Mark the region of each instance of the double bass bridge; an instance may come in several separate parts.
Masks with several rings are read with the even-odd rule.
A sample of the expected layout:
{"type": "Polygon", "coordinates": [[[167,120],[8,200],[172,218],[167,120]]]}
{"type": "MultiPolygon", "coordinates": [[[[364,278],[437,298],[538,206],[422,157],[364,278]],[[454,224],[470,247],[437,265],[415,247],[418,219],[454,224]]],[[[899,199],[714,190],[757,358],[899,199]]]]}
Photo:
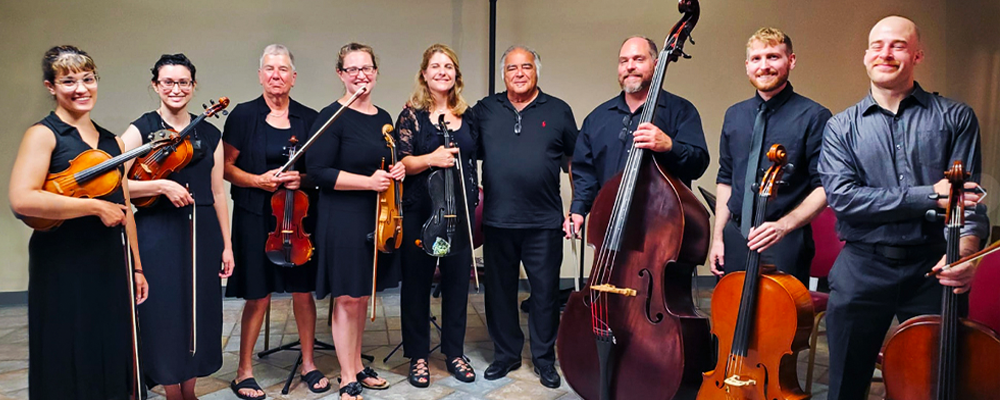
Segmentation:
{"type": "Polygon", "coordinates": [[[627,288],[619,288],[613,285],[609,284],[601,284],[599,285],[592,285],[590,288],[595,291],[601,292],[621,295],[629,297],[634,297],[637,295],[637,291],[635,289],[627,288]]]}

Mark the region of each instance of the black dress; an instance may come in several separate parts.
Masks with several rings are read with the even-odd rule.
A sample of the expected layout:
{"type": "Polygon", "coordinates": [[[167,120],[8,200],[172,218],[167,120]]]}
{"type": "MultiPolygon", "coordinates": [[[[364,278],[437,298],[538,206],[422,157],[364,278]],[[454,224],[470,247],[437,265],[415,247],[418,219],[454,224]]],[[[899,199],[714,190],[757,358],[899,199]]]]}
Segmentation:
{"type": "MultiPolygon", "coordinates": [[[[192,327],[191,292],[191,206],[178,208],[162,196],[150,207],[139,208],[135,215],[139,244],[144,270],[152,295],[139,307],[142,369],[146,378],[147,386],[179,384],[192,378],[208,376],[218,370],[222,364],[221,344],[222,316],[221,279],[219,273],[224,242],[215,210],[211,182],[211,172],[214,165],[213,155],[221,138],[221,132],[207,121],[202,121],[192,130],[191,143],[200,148],[186,167],[171,174],[166,178],[189,188],[195,200],[197,271],[197,341],[195,355],[189,353],[192,327]]],[[[138,129],[144,143],[149,142],[148,133],[170,128],[156,112],[149,112],[131,123],[138,129]]]]}
{"type": "MultiPolygon", "coordinates": [[[[430,347],[430,297],[435,268],[440,269],[441,307],[441,351],[450,359],[464,355],[464,341],[466,330],[467,310],[472,254],[465,222],[461,220],[453,242],[465,248],[441,259],[429,255],[415,242],[420,236],[424,224],[433,212],[427,182],[432,170],[428,169],[418,174],[407,176],[404,187],[404,238],[402,247],[401,328],[405,356],[412,359],[427,358],[430,347]]],[[[425,155],[431,153],[444,144],[444,136],[430,120],[428,112],[407,107],[401,112],[397,122],[400,157],[425,155]]],[[[454,173],[454,193],[459,213],[474,210],[478,200],[478,189],[476,177],[476,140],[470,125],[473,118],[463,118],[462,125],[450,134],[460,150],[463,176],[454,173]],[[457,179],[464,179],[468,202],[463,208],[460,183],[457,179]]],[[[469,221],[474,222],[475,213],[469,213],[469,221]]]]}
{"type": "MultiPolygon", "coordinates": [[[[371,295],[374,243],[369,234],[374,232],[377,195],[375,191],[363,190],[340,191],[334,189],[340,170],[369,177],[381,166],[384,159],[387,169],[391,163],[392,155],[382,135],[382,126],[392,123],[391,117],[384,109],[378,108],[376,115],[368,115],[348,108],[314,144],[306,154],[306,164],[313,180],[320,188],[319,211],[314,245],[318,253],[316,296],[322,299],[328,295],[358,298],[371,295]]],[[[398,265],[393,255],[380,254],[377,281],[379,290],[397,286],[400,280],[398,265]]],[[[342,106],[337,101],[322,110],[311,132],[315,132],[342,106]]]]}
{"type": "MultiPolygon", "coordinates": [[[[232,237],[235,266],[232,276],[227,281],[226,296],[244,298],[250,300],[263,298],[272,293],[307,293],[315,290],[316,258],[300,266],[286,267],[275,265],[266,257],[265,246],[268,234],[274,230],[276,223],[270,204],[272,193],[257,188],[242,188],[232,184],[233,205],[232,237]]],[[[239,104],[227,118],[223,141],[241,152],[234,164],[247,173],[260,174],[283,165],[288,157],[274,151],[287,145],[289,136],[295,135],[301,146],[308,138],[308,130],[316,116],[316,112],[291,99],[289,107],[290,129],[277,129],[266,123],[266,116],[270,111],[263,98],[259,97],[252,101],[239,104]]],[[[314,233],[315,196],[310,193],[309,183],[304,180],[301,187],[310,197],[310,212],[303,224],[307,233],[314,233]]]]}
{"type": "MultiPolygon", "coordinates": [[[[69,396],[83,400],[127,399],[131,390],[133,364],[130,313],[130,286],[132,275],[126,264],[122,236],[123,226],[106,227],[96,215],[65,220],[60,227],[48,232],[34,231],[29,243],[28,323],[29,327],[29,398],[33,400],[65,399],[69,396]]],[[[54,133],[56,144],[50,160],[49,173],[59,172],[69,167],[69,161],[91,147],[82,140],[78,131],[52,113],[40,122],[54,133]]],[[[97,148],[113,156],[121,153],[115,134],[95,125],[100,135],[97,148]]],[[[120,188],[101,199],[124,205],[124,196],[120,188]]]]}

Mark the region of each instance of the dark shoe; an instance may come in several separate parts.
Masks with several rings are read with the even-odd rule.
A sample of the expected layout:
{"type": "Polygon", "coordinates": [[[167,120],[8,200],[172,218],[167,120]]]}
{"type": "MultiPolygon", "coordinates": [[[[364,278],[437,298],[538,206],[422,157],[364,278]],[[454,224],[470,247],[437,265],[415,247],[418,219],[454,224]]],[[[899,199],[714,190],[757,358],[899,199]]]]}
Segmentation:
{"type": "Polygon", "coordinates": [[[302,381],[306,383],[309,390],[314,393],[322,393],[326,392],[330,390],[331,386],[329,382],[324,386],[320,388],[316,388],[315,385],[321,381],[326,376],[318,370],[313,370],[301,376],[302,381]]]}
{"type": "Polygon", "coordinates": [[[506,376],[511,371],[518,369],[521,365],[520,360],[510,364],[499,361],[495,361],[489,365],[489,366],[484,373],[484,378],[487,380],[495,380],[506,376]]]}
{"type": "Polygon", "coordinates": [[[411,385],[418,388],[425,388],[429,386],[430,380],[429,367],[426,359],[422,358],[420,359],[411,359],[410,363],[410,367],[408,375],[408,380],[411,385]]]}
{"type": "Polygon", "coordinates": [[[262,400],[267,398],[266,394],[259,396],[251,396],[240,393],[239,390],[248,389],[264,392],[254,378],[248,378],[238,383],[234,379],[230,385],[231,389],[238,398],[245,400],[262,400]]]}
{"type": "Polygon", "coordinates": [[[534,373],[539,376],[541,385],[550,388],[558,388],[561,384],[561,379],[553,364],[546,366],[534,366],[534,373]]]}
{"type": "Polygon", "coordinates": [[[366,367],[356,375],[357,381],[365,388],[373,390],[383,390],[389,388],[389,384],[386,380],[382,385],[372,385],[365,382],[365,379],[372,378],[378,378],[378,374],[374,370],[369,367],[366,367]]]}
{"type": "Polygon", "coordinates": [[[339,389],[339,394],[342,398],[345,393],[352,397],[356,399],[360,399],[360,395],[363,391],[362,385],[357,382],[352,382],[344,386],[339,389]]]}
{"type": "Polygon", "coordinates": [[[467,383],[475,382],[476,375],[474,370],[470,363],[469,359],[463,355],[463,356],[452,358],[448,363],[448,370],[457,380],[467,383]]]}

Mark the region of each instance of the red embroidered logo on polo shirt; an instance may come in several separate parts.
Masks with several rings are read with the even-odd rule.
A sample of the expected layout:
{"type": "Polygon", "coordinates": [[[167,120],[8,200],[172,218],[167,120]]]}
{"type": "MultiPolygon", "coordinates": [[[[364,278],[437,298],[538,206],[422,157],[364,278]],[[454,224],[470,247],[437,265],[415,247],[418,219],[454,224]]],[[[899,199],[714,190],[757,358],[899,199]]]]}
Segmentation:
{"type": "Polygon", "coordinates": [[[546,128],[546,123],[543,119],[542,124],[543,129],[545,126],[546,128]]]}

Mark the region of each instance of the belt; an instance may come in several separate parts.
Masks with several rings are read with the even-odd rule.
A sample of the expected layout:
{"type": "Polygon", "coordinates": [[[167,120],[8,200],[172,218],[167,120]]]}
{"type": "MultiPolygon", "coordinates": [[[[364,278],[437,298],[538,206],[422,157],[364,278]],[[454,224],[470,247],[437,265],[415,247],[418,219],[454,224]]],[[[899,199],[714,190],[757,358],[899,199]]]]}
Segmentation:
{"type": "Polygon", "coordinates": [[[740,226],[741,224],[741,215],[739,214],[732,214],[731,213],[730,218],[737,226],[740,226]]]}
{"type": "Polygon", "coordinates": [[[939,257],[945,253],[946,247],[945,243],[935,244],[909,245],[902,245],[898,246],[892,245],[874,244],[858,242],[847,242],[847,244],[858,250],[869,253],[877,254],[889,259],[896,260],[907,260],[934,256],[939,257]]]}

